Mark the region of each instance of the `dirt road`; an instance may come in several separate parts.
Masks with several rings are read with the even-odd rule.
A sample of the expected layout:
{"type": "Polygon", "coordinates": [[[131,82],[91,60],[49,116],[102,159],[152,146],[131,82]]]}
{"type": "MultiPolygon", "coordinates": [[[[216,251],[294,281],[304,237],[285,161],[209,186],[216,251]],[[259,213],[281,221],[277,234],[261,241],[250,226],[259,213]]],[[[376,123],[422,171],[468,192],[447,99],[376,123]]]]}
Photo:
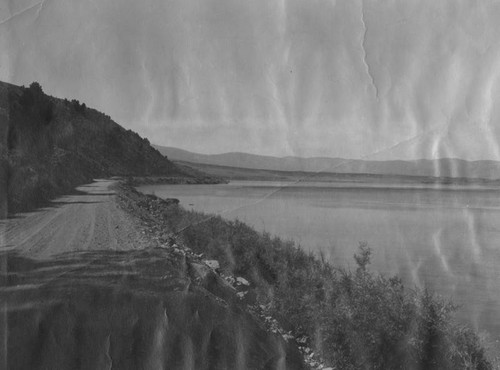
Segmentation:
{"type": "Polygon", "coordinates": [[[111,180],[97,180],[96,182],[76,188],[80,194],[61,197],[53,201],[50,206],[30,213],[20,214],[13,218],[5,220],[0,220],[0,251],[16,250],[30,257],[44,258],[62,252],[102,249],[123,250],[141,248],[147,246],[147,240],[141,232],[136,222],[124,211],[120,209],[115,199],[116,195],[110,186],[115,182],[111,180]]]}

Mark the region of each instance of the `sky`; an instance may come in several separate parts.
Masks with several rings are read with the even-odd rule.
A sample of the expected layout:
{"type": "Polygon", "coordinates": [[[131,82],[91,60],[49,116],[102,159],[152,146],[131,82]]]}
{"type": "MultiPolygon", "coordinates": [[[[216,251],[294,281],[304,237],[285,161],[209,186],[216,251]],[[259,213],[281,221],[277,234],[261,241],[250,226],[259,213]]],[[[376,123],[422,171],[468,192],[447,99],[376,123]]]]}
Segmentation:
{"type": "Polygon", "coordinates": [[[432,0],[146,0],[0,0],[0,80],[22,85],[38,80],[46,93],[60,97],[75,98],[109,115],[124,127],[134,130],[154,143],[209,154],[236,151],[279,156],[321,156],[378,160],[453,157],[467,159],[500,159],[500,28],[500,1],[432,0]]]}

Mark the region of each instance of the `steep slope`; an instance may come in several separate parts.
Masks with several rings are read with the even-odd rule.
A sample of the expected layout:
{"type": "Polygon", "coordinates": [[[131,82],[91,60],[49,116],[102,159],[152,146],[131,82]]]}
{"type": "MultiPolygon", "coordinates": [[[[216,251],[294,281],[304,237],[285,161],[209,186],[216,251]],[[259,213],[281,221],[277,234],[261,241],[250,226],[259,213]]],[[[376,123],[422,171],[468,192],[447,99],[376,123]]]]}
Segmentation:
{"type": "Polygon", "coordinates": [[[162,154],[167,156],[172,160],[196,163],[253,169],[287,171],[324,172],[337,173],[361,173],[383,175],[428,176],[439,177],[500,179],[500,162],[487,160],[473,161],[468,161],[452,158],[445,158],[434,160],[424,159],[408,161],[397,160],[387,161],[347,160],[349,159],[318,157],[307,158],[293,157],[279,157],[263,156],[245,153],[228,153],[212,155],[199,154],[172,147],[165,147],[154,145],[162,154]]]}
{"type": "Polygon", "coordinates": [[[89,182],[94,178],[114,176],[161,176],[190,178],[196,181],[196,174],[187,172],[177,167],[150,145],[148,140],[140,137],[137,133],[125,129],[112,120],[109,116],[89,108],[75,100],[71,101],[59,99],[45,95],[38,83],[31,84],[29,88],[20,87],[0,82],[0,157],[2,176],[2,194],[7,194],[1,205],[2,214],[31,208],[43,201],[83,183],[89,182]]]}

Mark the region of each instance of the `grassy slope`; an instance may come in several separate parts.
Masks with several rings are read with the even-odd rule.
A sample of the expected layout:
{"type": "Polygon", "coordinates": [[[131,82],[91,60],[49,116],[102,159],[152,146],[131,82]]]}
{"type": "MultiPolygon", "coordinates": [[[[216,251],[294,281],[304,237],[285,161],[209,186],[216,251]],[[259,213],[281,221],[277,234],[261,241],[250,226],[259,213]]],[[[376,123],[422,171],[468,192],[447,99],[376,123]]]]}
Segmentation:
{"type": "Polygon", "coordinates": [[[342,369],[492,369],[479,339],[473,331],[456,322],[453,315],[454,306],[425,291],[410,291],[405,288],[397,277],[389,278],[370,273],[367,268],[370,255],[369,249],[362,247],[355,258],[359,268],[354,272],[346,271],[335,268],[328,263],[304,252],[292,243],[257,232],[241,222],[224,220],[220,217],[185,210],[173,202],[169,205],[153,196],[146,196],[124,187],[121,195],[133,205],[133,213],[140,214],[156,234],[156,238],[167,245],[184,244],[195,252],[219,260],[223,271],[247,278],[252,284],[250,303],[265,307],[268,314],[274,316],[286,330],[291,330],[300,343],[310,346],[331,366],[342,369]]]}
{"type": "MultiPolygon", "coordinates": [[[[78,102],[59,99],[45,95],[38,84],[32,84],[29,89],[4,83],[0,83],[0,169],[2,173],[2,194],[9,194],[0,204],[3,216],[7,210],[11,213],[31,208],[56,195],[69,191],[79,184],[90,182],[93,178],[115,176],[157,176],[183,178],[192,181],[201,180],[200,173],[188,172],[179,168],[163,156],[144,139],[137,134],[120,126],[109,117],[78,102]]],[[[211,179],[204,178],[205,183],[211,179]]]]}

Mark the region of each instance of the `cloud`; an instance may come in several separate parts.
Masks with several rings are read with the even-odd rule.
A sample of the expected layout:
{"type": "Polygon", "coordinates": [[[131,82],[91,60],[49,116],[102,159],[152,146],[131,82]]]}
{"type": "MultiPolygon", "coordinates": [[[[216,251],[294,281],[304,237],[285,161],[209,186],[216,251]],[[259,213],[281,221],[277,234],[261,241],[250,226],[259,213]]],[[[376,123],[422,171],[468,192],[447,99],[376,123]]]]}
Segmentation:
{"type": "Polygon", "coordinates": [[[410,158],[450,156],[472,159],[487,158],[500,159],[497,141],[499,112],[495,103],[500,100],[498,85],[500,46],[499,2],[493,1],[412,1],[240,0],[145,0],[140,2],[128,0],[78,1],[46,0],[42,8],[29,1],[18,2],[4,14],[14,17],[0,26],[0,45],[5,52],[0,59],[0,79],[24,85],[36,79],[52,95],[79,99],[109,114],[121,124],[149,137],[153,142],[209,153],[238,150],[277,155],[322,155],[357,158],[410,158]]]}

